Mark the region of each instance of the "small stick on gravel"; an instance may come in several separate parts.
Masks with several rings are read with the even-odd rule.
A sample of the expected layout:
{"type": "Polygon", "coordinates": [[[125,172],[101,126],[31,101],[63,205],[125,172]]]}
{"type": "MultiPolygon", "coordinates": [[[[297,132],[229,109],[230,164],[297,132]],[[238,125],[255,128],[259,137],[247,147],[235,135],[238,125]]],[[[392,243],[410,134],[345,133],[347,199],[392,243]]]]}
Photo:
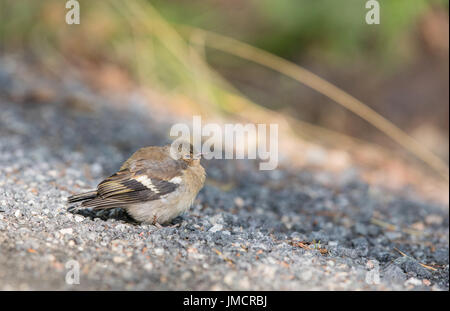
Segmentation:
{"type": "Polygon", "coordinates": [[[412,235],[418,236],[422,236],[425,234],[424,233],[419,231],[407,228],[399,228],[396,226],[392,224],[388,223],[376,218],[371,218],[370,222],[375,225],[377,225],[391,231],[398,231],[406,233],[412,235]]]}
{"type": "Polygon", "coordinates": [[[234,265],[234,262],[230,259],[224,256],[222,252],[221,252],[215,248],[211,249],[218,254],[221,258],[227,262],[232,265],[234,265]]]}
{"type": "MultiPolygon", "coordinates": [[[[433,267],[426,265],[422,263],[418,262],[421,266],[427,269],[429,269],[433,271],[437,271],[437,269],[433,267]]],[[[414,259],[413,257],[406,254],[398,249],[394,247],[394,251],[395,250],[401,254],[402,256],[407,257],[413,258],[415,261],[415,257],[414,259]]]]}

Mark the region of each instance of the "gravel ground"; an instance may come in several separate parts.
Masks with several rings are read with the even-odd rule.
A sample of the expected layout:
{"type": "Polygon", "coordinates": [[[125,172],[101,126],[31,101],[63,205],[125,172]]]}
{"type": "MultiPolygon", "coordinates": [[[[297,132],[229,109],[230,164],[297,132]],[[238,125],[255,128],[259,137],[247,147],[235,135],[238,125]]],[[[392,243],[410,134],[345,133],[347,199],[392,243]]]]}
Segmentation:
{"type": "Polygon", "coordinates": [[[360,180],[356,170],[350,170],[338,175],[308,170],[296,171],[284,169],[283,162],[278,170],[267,172],[258,171],[254,161],[204,161],[209,179],[189,212],[173,221],[179,226],[159,228],[131,223],[120,210],[94,214],[88,211],[73,215],[67,211],[66,199],[70,194],[94,187],[105,177],[113,173],[128,156],[141,146],[165,144],[171,122],[154,116],[134,93],[126,97],[127,105],[114,104],[89,90],[75,78],[55,79],[47,78],[9,58],[0,59],[0,290],[108,290],[415,290],[448,290],[449,268],[449,228],[448,207],[428,203],[406,189],[400,193],[394,193],[371,186],[360,180]],[[78,262],[80,269],[79,284],[67,284],[66,279],[70,259],[78,262]]]}

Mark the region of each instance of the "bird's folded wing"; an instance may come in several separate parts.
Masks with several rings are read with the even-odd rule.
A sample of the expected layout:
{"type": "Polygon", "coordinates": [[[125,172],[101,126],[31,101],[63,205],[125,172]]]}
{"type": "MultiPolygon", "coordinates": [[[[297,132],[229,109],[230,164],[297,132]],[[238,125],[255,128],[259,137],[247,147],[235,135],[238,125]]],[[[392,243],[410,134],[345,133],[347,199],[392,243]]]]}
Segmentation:
{"type": "Polygon", "coordinates": [[[171,159],[162,162],[160,161],[139,160],[126,168],[119,171],[113,175],[107,178],[98,185],[97,190],[97,198],[83,203],[84,207],[105,208],[121,207],[130,204],[137,203],[159,199],[159,198],[176,190],[181,181],[183,167],[176,161],[171,159]]]}

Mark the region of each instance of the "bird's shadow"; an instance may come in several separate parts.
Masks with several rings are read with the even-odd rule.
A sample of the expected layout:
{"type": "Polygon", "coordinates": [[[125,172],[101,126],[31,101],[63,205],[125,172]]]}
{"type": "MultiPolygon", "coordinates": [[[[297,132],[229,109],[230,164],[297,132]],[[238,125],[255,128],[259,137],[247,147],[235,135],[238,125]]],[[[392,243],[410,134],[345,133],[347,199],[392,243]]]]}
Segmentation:
{"type": "MultiPolygon", "coordinates": [[[[144,224],[136,220],[130,215],[127,212],[127,211],[121,208],[116,208],[108,210],[101,210],[95,211],[91,209],[77,209],[72,206],[68,208],[67,207],[67,211],[75,215],[80,215],[89,218],[93,220],[97,218],[106,221],[111,219],[128,223],[134,225],[139,225],[144,224]]],[[[183,223],[183,217],[179,216],[163,226],[169,226],[169,227],[177,225],[183,223]]]]}
{"type": "Polygon", "coordinates": [[[96,218],[106,221],[109,219],[113,219],[118,221],[122,221],[130,224],[139,225],[140,223],[131,217],[125,210],[120,208],[116,208],[108,210],[101,210],[97,211],[90,209],[78,209],[72,206],[68,208],[67,207],[67,211],[75,215],[80,215],[84,217],[90,218],[91,220],[98,219],[96,218]]]}

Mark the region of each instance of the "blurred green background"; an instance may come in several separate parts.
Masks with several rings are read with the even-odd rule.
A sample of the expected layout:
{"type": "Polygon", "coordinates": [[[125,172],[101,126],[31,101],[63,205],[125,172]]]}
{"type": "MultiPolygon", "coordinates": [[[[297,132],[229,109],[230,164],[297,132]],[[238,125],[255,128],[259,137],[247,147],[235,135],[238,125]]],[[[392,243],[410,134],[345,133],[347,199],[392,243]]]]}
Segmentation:
{"type": "Polygon", "coordinates": [[[51,67],[67,61],[82,68],[99,68],[109,65],[117,66],[135,83],[178,98],[183,105],[206,114],[232,114],[243,111],[249,102],[327,129],[391,147],[393,143],[373,127],[324,96],[295,81],[261,65],[209,48],[206,38],[195,31],[196,27],[237,39],[291,61],[310,70],[356,97],[417,139],[422,144],[448,162],[448,46],[448,0],[380,0],[381,14],[381,25],[369,25],[365,23],[366,8],[364,0],[276,0],[190,0],[81,1],[81,25],[69,25],[65,23],[65,1],[48,0],[34,1],[0,0],[0,48],[2,53],[22,53],[51,67]]]}

